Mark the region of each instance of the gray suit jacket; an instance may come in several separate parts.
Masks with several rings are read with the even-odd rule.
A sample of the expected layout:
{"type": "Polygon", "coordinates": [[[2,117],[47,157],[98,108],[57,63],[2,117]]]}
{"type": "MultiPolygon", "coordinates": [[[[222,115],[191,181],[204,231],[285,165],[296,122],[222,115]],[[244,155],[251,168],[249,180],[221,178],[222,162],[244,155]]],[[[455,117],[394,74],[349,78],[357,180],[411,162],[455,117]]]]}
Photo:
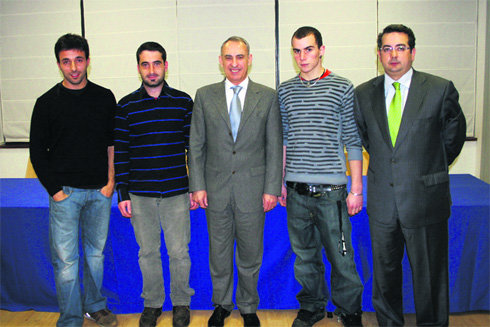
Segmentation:
{"type": "Polygon", "coordinates": [[[363,144],[370,156],[368,172],[367,210],[370,219],[383,224],[393,223],[392,217],[396,207],[402,225],[409,228],[420,227],[439,222],[449,218],[451,202],[449,183],[448,167],[460,153],[466,137],[466,122],[458,101],[459,95],[452,82],[429,74],[414,71],[395,147],[391,145],[387,119],[384,88],[384,75],[373,79],[357,87],[355,91],[355,115],[363,144]]]}
{"type": "Polygon", "coordinates": [[[208,198],[208,208],[214,210],[223,210],[229,203],[232,195],[235,199],[239,210],[243,212],[257,211],[262,208],[262,195],[265,193],[279,196],[281,191],[282,167],[282,128],[276,92],[272,89],[256,83],[250,80],[245,97],[240,125],[238,130],[236,142],[233,141],[226,99],[224,81],[197,89],[192,116],[189,152],[189,167],[190,191],[206,190],[208,198]]]}

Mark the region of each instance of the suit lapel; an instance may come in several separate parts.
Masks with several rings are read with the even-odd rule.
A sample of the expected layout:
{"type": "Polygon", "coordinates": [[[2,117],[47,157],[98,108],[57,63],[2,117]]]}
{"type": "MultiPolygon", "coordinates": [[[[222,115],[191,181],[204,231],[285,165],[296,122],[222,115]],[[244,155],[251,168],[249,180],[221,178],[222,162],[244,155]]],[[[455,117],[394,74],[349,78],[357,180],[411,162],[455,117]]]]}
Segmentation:
{"type": "Polygon", "coordinates": [[[226,124],[229,130],[231,131],[231,125],[228,110],[228,105],[226,102],[225,83],[224,81],[221,83],[216,84],[216,86],[212,91],[212,98],[214,102],[214,104],[220,116],[222,117],[226,124]]]}
{"type": "Polygon", "coordinates": [[[371,98],[374,99],[373,108],[374,115],[380,129],[384,140],[391,149],[392,145],[388,125],[386,106],[385,100],[384,79],[384,75],[377,79],[373,83],[373,94],[371,98]]]}
{"type": "Polygon", "coordinates": [[[421,105],[426,94],[426,89],[422,86],[426,81],[425,77],[414,70],[408,94],[406,103],[404,108],[401,122],[395,146],[395,149],[405,140],[412,125],[414,120],[418,115],[421,108],[421,105]]]}
{"type": "Polygon", "coordinates": [[[247,88],[247,92],[245,96],[245,101],[243,109],[239,127],[238,134],[257,107],[258,102],[260,98],[260,90],[256,86],[256,85],[253,81],[249,80],[249,83],[247,88]]]}

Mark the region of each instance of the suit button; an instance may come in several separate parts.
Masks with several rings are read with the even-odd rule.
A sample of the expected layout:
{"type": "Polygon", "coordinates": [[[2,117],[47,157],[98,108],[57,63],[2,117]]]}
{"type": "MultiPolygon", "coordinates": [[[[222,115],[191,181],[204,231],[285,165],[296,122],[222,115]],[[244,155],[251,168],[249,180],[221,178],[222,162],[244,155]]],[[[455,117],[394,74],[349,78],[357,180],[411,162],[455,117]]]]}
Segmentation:
{"type": "Polygon", "coordinates": [[[393,183],[388,184],[392,187],[393,187],[393,183]]]}
{"type": "Polygon", "coordinates": [[[392,164],[393,163],[396,163],[396,159],[391,159],[392,164]]]}
{"type": "Polygon", "coordinates": [[[233,153],[234,156],[236,153],[236,151],[231,152],[233,153]]]}
{"type": "Polygon", "coordinates": [[[235,174],[235,171],[233,171],[232,174],[235,174]]]}

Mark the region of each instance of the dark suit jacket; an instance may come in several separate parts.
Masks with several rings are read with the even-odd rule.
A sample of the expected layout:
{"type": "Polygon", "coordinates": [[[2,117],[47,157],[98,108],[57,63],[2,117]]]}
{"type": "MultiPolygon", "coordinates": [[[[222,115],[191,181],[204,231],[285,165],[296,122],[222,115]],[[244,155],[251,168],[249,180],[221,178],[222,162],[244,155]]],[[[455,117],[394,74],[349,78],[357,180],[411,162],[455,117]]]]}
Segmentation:
{"type": "Polygon", "coordinates": [[[393,223],[392,217],[396,207],[402,225],[409,228],[420,227],[449,219],[451,202],[449,183],[448,167],[460,153],[466,136],[466,122],[458,101],[459,95],[452,82],[429,74],[414,71],[395,147],[391,143],[388,126],[385,101],[384,82],[384,75],[373,79],[357,87],[355,91],[355,115],[363,144],[370,156],[368,172],[367,210],[370,219],[383,224],[393,223]]]}
{"type": "Polygon", "coordinates": [[[236,142],[233,141],[226,99],[224,81],[197,89],[192,117],[190,139],[189,162],[190,191],[206,190],[208,197],[208,209],[223,210],[233,195],[240,210],[246,212],[261,210],[263,193],[280,196],[282,173],[282,127],[276,92],[272,89],[256,83],[250,80],[248,86],[236,142]]]}

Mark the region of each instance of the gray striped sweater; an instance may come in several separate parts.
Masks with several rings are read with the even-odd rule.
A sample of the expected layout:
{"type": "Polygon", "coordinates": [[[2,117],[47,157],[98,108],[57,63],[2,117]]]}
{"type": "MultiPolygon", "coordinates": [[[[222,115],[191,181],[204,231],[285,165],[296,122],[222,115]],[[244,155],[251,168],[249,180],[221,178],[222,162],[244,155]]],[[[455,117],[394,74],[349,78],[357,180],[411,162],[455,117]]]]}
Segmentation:
{"type": "Polygon", "coordinates": [[[285,180],[299,182],[317,184],[347,184],[346,163],[344,152],[344,145],[348,153],[349,160],[362,160],[362,147],[353,112],[354,96],[352,83],[347,79],[330,72],[329,75],[321,79],[313,86],[308,88],[302,84],[298,76],[284,82],[279,86],[278,93],[282,119],[284,138],[284,144],[287,148],[286,157],[286,171],[285,180]]]}

